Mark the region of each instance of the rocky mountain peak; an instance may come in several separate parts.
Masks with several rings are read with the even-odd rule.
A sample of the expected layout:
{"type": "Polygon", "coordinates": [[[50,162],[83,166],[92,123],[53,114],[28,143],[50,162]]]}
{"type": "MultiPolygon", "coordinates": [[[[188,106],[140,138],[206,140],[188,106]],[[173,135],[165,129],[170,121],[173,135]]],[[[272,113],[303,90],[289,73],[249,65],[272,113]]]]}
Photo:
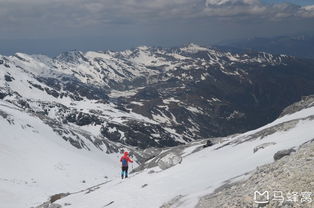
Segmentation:
{"type": "Polygon", "coordinates": [[[84,56],[83,52],[75,50],[70,51],[64,52],[57,56],[55,59],[61,62],[69,63],[74,64],[78,64],[82,61],[84,61],[87,59],[84,56]]]}

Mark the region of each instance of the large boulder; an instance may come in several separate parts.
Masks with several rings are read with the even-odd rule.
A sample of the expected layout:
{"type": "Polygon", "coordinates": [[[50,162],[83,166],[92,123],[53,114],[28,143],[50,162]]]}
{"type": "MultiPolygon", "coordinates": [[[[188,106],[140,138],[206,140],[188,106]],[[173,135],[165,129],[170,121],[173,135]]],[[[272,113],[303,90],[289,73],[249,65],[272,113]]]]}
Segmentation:
{"type": "Polygon", "coordinates": [[[148,160],[153,158],[160,154],[162,150],[163,149],[158,148],[150,147],[152,148],[148,148],[143,151],[143,157],[148,160]]]}
{"type": "Polygon", "coordinates": [[[206,144],[203,145],[203,148],[209,147],[214,145],[212,141],[211,140],[207,140],[206,144]]]}
{"type": "Polygon", "coordinates": [[[48,208],[61,208],[63,207],[59,204],[56,204],[55,203],[51,204],[48,208]]]}
{"type": "Polygon", "coordinates": [[[284,157],[289,155],[293,152],[296,152],[296,150],[292,148],[290,149],[283,150],[276,152],[278,153],[275,153],[273,157],[275,161],[276,161],[284,157]]]}
{"type": "Polygon", "coordinates": [[[182,162],[182,157],[179,155],[173,152],[171,152],[167,154],[161,158],[158,162],[158,166],[163,170],[167,169],[176,165],[182,162]]]}

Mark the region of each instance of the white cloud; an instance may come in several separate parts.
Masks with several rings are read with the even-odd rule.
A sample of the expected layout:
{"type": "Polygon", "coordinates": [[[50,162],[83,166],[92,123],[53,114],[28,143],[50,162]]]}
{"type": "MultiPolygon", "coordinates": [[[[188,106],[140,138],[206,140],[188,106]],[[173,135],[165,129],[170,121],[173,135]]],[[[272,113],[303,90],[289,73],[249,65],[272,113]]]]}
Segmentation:
{"type": "Polygon", "coordinates": [[[231,5],[254,5],[259,4],[261,3],[257,0],[206,0],[205,3],[206,7],[216,6],[231,5]]]}
{"type": "Polygon", "coordinates": [[[260,18],[272,20],[277,20],[294,17],[297,18],[310,18],[314,17],[313,13],[314,9],[313,10],[314,5],[310,6],[301,7],[301,6],[289,3],[283,3],[267,4],[263,3],[259,0],[206,0],[205,3],[204,14],[209,16],[228,17],[232,17],[245,18],[243,17],[252,18],[260,18]]]}
{"type": "Polygon", "coordinates": [[[314,18],[314,5],[309,5],[311,6],[306,6],[302,7],[300,11],[299,10],[300,16],[301,16],[309,18],[314,18]]]}
{"type": "Polygon", "coordinates": [[[314,18],[314,6],[306,6],[302,7],[297,5],[287,3],[269,4],[262,3],[260,0],[65,0],[0,0],[0,32],[11,29],[17,31],[26,28],[30,29],[34,27],[45,28],[61,27],[68,28],[72,28],[113,25],[118,24],[137,24],[146,23],[144,24],[182,19],[215,17],[220,18],[231,18],[235,20],[252,19],[258,19],[260,18],[268,20],[291,18],[314,18]]]}

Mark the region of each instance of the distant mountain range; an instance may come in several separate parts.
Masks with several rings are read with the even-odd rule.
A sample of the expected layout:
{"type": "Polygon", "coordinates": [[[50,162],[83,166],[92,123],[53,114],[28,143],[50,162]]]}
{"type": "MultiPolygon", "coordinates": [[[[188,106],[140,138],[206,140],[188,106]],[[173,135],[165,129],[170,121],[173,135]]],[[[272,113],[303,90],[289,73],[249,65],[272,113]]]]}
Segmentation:
{"type": "Polygon", "coordinates": [[[305,58],[314,58],[314,35],[301,35],[297,36],[283,36],[268,38],[257,37],[243,40],[230,41],[226,43],[222,44],[223,48],[231,50],[241,49],[247,50],[262,51],[274,54],[286,54],[292,56],[300,57],[305,58]]]}
{"type": "Polygon", "coordinates": [[[263,52],[238,53],[228,52],[215,48],[207,48],[192,44],[179,48],[166,49],[142,46],[134,49],[118,52],[89,52],[71,51],[63,53],[55,58],[51,58],[41,55],[30,55],[18,53],[13,56],[0,56],[0,102],[10,103],[22,110],[30,113],[48,125],[64,139],[78,148],[89,148],[87,144],[91,141],[98,148],[106,147],[107,151],[117,151],[119,144],[143,148],[173,146],[199,139],[223,136],[246,131],[263,125],[275,119],[284,108],[303,97],[314,93],[314,61],[283,55],[274,55],[263,52]]]}

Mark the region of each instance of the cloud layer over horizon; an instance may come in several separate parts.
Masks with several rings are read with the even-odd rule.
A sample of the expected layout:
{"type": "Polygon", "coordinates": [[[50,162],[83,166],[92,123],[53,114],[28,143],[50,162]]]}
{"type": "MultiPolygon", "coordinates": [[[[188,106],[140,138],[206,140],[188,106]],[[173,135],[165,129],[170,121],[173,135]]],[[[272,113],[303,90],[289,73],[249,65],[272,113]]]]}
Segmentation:
{"type": "MultiPolygon", "coordinates": [[[[208,33],[208,37],[214,39],[220,35],[217,33],[226,33],[230,27],[233,30],[238,27],[240,31],[248,24],[259,24],[266,29],[276,28],[280,23],[285,24],[291,21],[292,31],[295,23],[295,32],[299,32],[303,30],[312,30],[309,28],[314,19],[314,3],[301,6],[292,3],[271,1],[273,3],[266,3],[260,0],[66,0],[0,0],[0,39],[37,38],[55,38],[87,36],[92,37],[99,37],[103,36],[110,37],[120,36],[123,38],[121,34],[126,34],[130,37],[144,37],[151,34],[158,33],[158,30],[169,31],[163,39],[174,37],[183,33],[190,39],[197,38],[197,36],[188,30],[194,30],[198,32],[208,33]],[[211,30],[207,28],[216,28],[211,30]],[[224,29],[222,25],[226,25],[224,29]]],[[[253,25],[250,30],[255,30],[253,25]]],[[[239,30],[236,34],[241,34],[239,30]]]]}

